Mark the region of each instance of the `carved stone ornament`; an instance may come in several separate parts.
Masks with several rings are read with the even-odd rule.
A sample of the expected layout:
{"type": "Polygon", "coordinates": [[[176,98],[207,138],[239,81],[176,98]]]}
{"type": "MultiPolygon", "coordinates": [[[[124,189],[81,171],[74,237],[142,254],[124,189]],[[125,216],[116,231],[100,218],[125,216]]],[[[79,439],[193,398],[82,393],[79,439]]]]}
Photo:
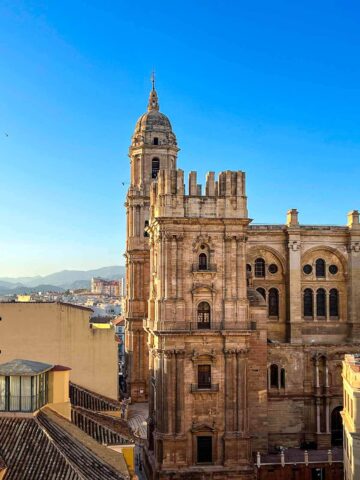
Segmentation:
{"type": "Polygon", "coordinates": [[[210,249],[210,251],[214,251],[215,247],[215,246],[211,238],[208,234],[201,234],[196,237],[196,238],[192,245],[194,253],[198,252],[202,244],[206,244],[210,249]]]}
{"type": "Polygon", "coordinates": [[[296,251],[300,250],[300,241],[294,240],[292,240],[288,242],[288,246],[289,250],[296,251]]]}
{"type": "Polygon", "coordinates": [[[201,357],[209,357],[211,362],[215,362],[216,360],[216,353],[215,349],[213,349],[209,352],[198,352],[194,350],[193,350],[191,358],[191,360],[195,363],[199,361],[201,361],[201,357]]]}
{"type": "Polygon", "coordinates": [[[349,253],[353,252],[355,253],[359,253],[360,251],[360,242],[352,242],[349,246],[349,253]]]}

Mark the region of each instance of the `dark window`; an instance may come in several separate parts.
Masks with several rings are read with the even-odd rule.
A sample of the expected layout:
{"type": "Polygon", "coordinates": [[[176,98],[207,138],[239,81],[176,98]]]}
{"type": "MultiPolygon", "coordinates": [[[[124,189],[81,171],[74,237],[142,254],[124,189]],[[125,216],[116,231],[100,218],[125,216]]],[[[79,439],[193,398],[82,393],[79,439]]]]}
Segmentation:
{"type": "Polygon", "coordinates": [[[270,387],[273,388],[278,388],[279,384],[279,380],[278,367],[276,364],[272,364],[270,367],[270,387]]]}
{"type": "Polygon", "coordinates": [[[341,406],[335,408],[332,412],[331,417],[331,442],[333,446],[341,446],[343,443],[343,426],[341,414],[342,408],[341,406]]]}
{"type": "Polygon", "coordinates": [[[316,265],[316,277],[325,277],[325,261],[322,259],[317,259],[316,262],[315,267],[316,265]]]}
{"type": "Polygon", "coordinates": [[[311,471],[311,480],[325,480],[325,469],[323,468],[312,468],[311,471]]]}
{"type": "Polygon", "coordinates": [[[265,275],[265,263],[264,259],[260,258],[259,258],[255,260],[255,277],[264,277],[265,275]]]}
{"type": "Polygon", "coordinates": [[[285,388],[285,369],[283,368],[281,368],[280,381],[280,386],[281,388],[285,388]]]}
{"type": "Polygon", "coordinates": [[[212,461],[212,437],[210,436],[198,436],[197,439],[197,463],[211,463],[212,461]]]}
{"type": "Polygon", "coordinates": [[[158,158],[154,158],[153,160],[152,158],[152,178],[157,178],[158,172],[160,168],[160,160],[158,158]]]}
{"type": "Polygon", "coordinates": [[[331,289],[330,292],[329,304],[330,314],[331,317],[338,317],[339,313],[339,297],[338,290],[336,289],[331,289]]]}
{"type": "Polygon", "coordinates": [[[316,296],[316,300],[317,304],[316,305],[316,312],[318,317],[326,317],[326,293],[324,289],[321,288],[317,290],[316,296]]]}
{"type": "Polygon", "coordinates": [[[158,145],[159,144],[159,140],[158,137],[154,137],[153,142],[154,145],[158,145]]]}
{"type": "Polygon", "coordinates": [[[209,365],[198,365],[198,388],[201,389],[210,389],[211,387],[211,366],[209,365]]]}
{"type": "Polygon", "coordinates": [[[303,271],[304,273],[308,275],[309,274],[311,274],[312,270],[312,266],[308,264],[306,264],[305,266],[304,264],[303,271]]]}
{"type": "Polygon", "coordinates": [[[149,237],[149,235],[147,231],[146,230],[146,229],[149,225],[149,221],[147,220],[145,220],[144,229],[144,237],[149,237]]]}
{"type": "Polygon", "coordinates": [[[201,253],[199,256],[199,270],[207,270],[207,257],[205,253],[201,253]]]}
{"type": "Polygon", "coordinates": [[[272,274],[273,274],[277,273],[278,269],[277,265],[275,264],[270,264],[268,268],[269,272],[272,274]]]}
{"type": "Polygon", "coordinates": [[[337,274],[338,270],[338,267],[335,265],[330,265],[329,268],[329,272],[333,275],[337,274]]]}
{"type": "Polygon", "coordinates": [[[310,289],[305,289],[304,292],[304,317],[313,317],[313,291],[310,289]]]}
{"type": "Polygon", "coordinates": [[[258,292],[262,295],[265,300],[266,300],[266,292],[264,288],[260,287],[258,289],[257,287],[257,292],[258,292]]]}
{"type": "Polygon", "coordinates": [[[198,306],[197,317],[197,325],[199,329],[209,329],[210,327],[210,307],[209,303],[205,302],[201,302],[198,306]]]}
{"type": "Polygon", "coordinates": [[[269,316],[273,316],[278,317],[279,315],[279,297],[278,290],[272,287],[269,291],[268,298],[268,302],[269,316]]]}

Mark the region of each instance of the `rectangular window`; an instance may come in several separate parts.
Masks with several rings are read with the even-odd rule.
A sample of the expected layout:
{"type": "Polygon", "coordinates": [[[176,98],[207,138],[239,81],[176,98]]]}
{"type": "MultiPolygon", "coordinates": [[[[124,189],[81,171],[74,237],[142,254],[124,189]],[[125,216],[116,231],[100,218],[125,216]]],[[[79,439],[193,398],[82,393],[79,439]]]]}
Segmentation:
{"type": "Polygon", "coordinates": [[[198,436],[197,439],[197,463],[212,463],[212,437],[210,436],[198,436]]]}
{"type": "Polygon", "coordinates": [[[0,376],[0,411],[4,411],[6,408],[6,383],[5,376],[0,376]]]}
{"type": "Polygon", "coordinates": [[[325,469],[323,468],[312,468],[311,471],[311,480],[325,480],[325,469]]]}
{"type": "Polygon", "coordinates": [[[20,386],[20,376],[10,376],[10,411],[19,411],[20,409],[20,397],[21,393],[20,386]]]}
{"type": "Polygon", "coordinates": [[[210,389],[211,387],[211,366],[209,365],[198,365],[198,388],[201,389],[210,389]]]}

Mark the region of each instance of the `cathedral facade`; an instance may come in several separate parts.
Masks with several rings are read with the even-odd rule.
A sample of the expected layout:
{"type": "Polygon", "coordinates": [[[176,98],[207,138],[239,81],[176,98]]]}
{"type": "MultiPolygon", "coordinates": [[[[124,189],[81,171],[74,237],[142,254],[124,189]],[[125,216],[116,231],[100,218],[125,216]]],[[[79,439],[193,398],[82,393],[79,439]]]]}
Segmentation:
{"type": "Polygon", "coordinates": [[[204,188],[198,182],[196,172],[191,172],[186,186],[183,171],[177,168],[177,141],[168,118],[160,112],[154,85],[149,98],[148,110],[137,122],[129,151],[131,179],[126,201],[127,221],[126,269],[127,273],[126,320],[127,392],[134,402],[148,401],[149,407],[148,434],[146,449],[146,466],[150,478],[239,479],[254,479],[258,473],[255,464],[256,457],[283,447],[328,449],[341,443],[342,436],[340,411],[342,407],[341,364],[344,354],[358,352],[360,341],[360,227],[358,210],[350,211],[346,226],[309,226],[299,224],[297,209],[289,210],[284,225],[252,225],[247,210],[245,173],[241,171],[223,171],[215,178],[214,172],[208,172],[204,188]]]}

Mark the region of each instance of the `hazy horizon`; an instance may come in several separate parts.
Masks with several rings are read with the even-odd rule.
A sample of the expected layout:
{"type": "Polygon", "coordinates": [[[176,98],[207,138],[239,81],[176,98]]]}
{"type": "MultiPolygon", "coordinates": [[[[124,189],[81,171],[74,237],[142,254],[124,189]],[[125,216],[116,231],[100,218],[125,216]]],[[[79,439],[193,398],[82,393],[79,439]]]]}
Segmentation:
{"type": "Polygon", "coordinates": [[[128,148],[135,123],[147,106],[151,71],[155,68],[160,110],[170,118],[180,148],[178,166],[186,172],[198,169],[198,182],[204,184],[206,171],[241,170],[246,172],[249,215],[255,223],[284,223],[287,209],[298,208],[301,224],[346,224],[347,211],[359,208],[360,148],[360,59],[358,53],[360,41],[360,5],[330,4],[324,1],[295,4],[287,1],[250,3],[184,0],[181,4],[160,1],[150,5],[143,0],[133,3],[93,0],[86,2],[35,2],[31,0],[15,0],[0,3],[0,85],[1,89],[0,160],[3,183],[0,192],[1,233],[0,240],[0,277],[42,276],[65,269],[88,270],[101,265],[122,265],[125,246],[125,198],[129,180],[128,148]]]}

